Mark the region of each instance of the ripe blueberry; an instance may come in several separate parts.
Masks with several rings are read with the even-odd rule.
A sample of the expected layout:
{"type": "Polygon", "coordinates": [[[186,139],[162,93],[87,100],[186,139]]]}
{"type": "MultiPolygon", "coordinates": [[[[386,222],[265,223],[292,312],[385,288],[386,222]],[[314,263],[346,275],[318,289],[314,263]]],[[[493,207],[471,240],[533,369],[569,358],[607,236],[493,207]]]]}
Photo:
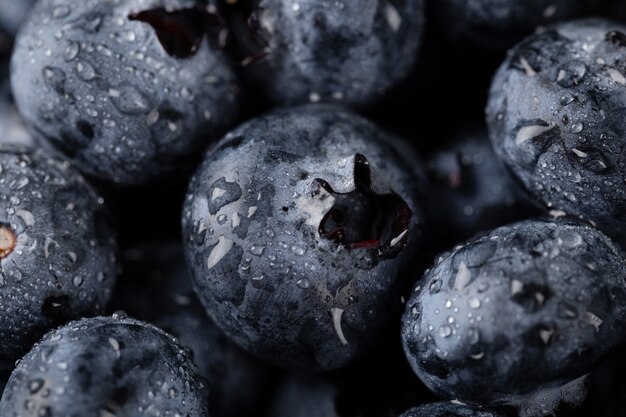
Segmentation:
{"type": "Polygon", "coordinates": [[[238,110],[238,89],[234,75],[212,37],[205,36],[205,23],[212,18],[212,8],[200,6],[202,2],[193,0],[155,1],[126,0],[118,2],[91,0],[77,2],[68,0],[41,0],[17,38],[11,65],[12,87],[18,107],[29,127],[74,161],[83,172],[103,180],[130,185],[144,184],[170,173],[188,169],[189,161],[216,135],[235,121],[238,110]]]}
{"type": "Polygon", "coordinates": [[[402,336],[406,355],[414,370],[423,382],[436,393],[447,398],[485,406],[513,405],[518,407],[521,416],[551,415],[560,402],[579,403],[584,399],[583,379],[608,354],[626,340],[626,262],[621,251],[601,232],[583,224],[563,221],[558,223],[536,220],[500,228],[443,255],[419,283],[407,305],[403,321],[402,336]]]}
{"type": "Polygon", "coordinates": [[[109,299],[116,272],[113,235],[102,200],[80,175],[72,170],[68,163],[42,152],[5,144],[0,147],[0,369],[12,368],[14,363],[48,330],[73,319],[100,313],[109,299]]]}
{"type": "Polygon", "coordinates": [[[626,104],[626,26],[601,20],[586,20],[560,24],[528,38],[510,52],[495,77],[491,90],[487,116],[492,141],[498,155],[534,198],[547,207],[592,220],[618,241],[626,240],[626,199],[624,151],[626,144],[626,123],[623,116],[623,109],[626,104]]]}
{"type": "Polygon", "coordinates": [[[114,315],[77,321],[47,334],[22,360],[12,374],[0,402],[0,414],[4,417],[33,416],[121,416],[136,417],[148,415],[207,417],[208,386],[199,375],[189,353],[171,336],[151,325],[138,321],[114,315]]]}
{"type": "Polygon", "coordinates": [[[224,1],[235,5],[223,7],[246,74],[274,102],[293,104],[320,101],[363,105],[373,102],[407,75],[415,61],[424,25],[424,0],[368,0],[339,2],[332,0],[253,0],[249,1],[224,1]]]}
{"type": "Polygon", "coordinates": [[[367,121],[347,111],[331,106],[307,106],[289,110],[283,110],[251,121],[236,129],[210,151],[190,184],[184,208],[183,225],[185,253],[199,297],[215,323],[247,351],[285,367],[308,366],[330,369],[344,366],[371,345],[393,314],[404,272],[413,265],[422,240],[423,217],[419,190],[423,180],[415,172],[418,162],[404,158],[393,145],[394,139],[367,121]]]}

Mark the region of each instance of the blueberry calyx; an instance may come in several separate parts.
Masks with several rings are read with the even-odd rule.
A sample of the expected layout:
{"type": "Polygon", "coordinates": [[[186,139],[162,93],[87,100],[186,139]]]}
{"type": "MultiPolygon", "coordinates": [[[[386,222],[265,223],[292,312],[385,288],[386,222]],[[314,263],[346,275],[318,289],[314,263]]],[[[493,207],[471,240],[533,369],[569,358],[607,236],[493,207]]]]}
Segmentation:
{"type": "Polygon", "coordinates": [[[228,23],[233,52],[236,58],[240,63],[243,68],[264,58],[269,52],[267,36],[267,32],[263,30],[259,21],[259,14],[260,10],[256,0],[221,0],[221,9],[228,23]]]}
{"type": "Polygon", "coordinates": [[[343,193],[336,193],[327,181],[318,178],[314,180],[314,186],[323,189],[334,198],[333,205],[323,217],[318,229],[320,236],[341,245],[346,246],[349,250],[360,249],[375,249],[378,258],[385,259],[396,258],[405,246],[408,240],[408,234],[412,212],[404,200],[397,193],[379,194],[372,189],[371,182],[371,170],[367,157],[357,153],[354,159],[354,191],[343,193]]]}
{"type": "Polygon", "coordinates": [[[129,14],[128,19],[139,21],[150,24],[154,29],[160,43],[168,54],[177,58],[188,58],[196,54],[205,35],[209,34],[209,28],[217,28],[218,35],[222,30],[223,24],[216,11],[212,8],[193,8],[169,11],[163,8],[156,8],[129,14]]]}
{"type": "Polygon", "coordinates": [[[5,225],[0,225],[0,260],[4,259],[12,253],[15,248],[17,240],[17,237],[15,233],[9,226],[5,225]]]}

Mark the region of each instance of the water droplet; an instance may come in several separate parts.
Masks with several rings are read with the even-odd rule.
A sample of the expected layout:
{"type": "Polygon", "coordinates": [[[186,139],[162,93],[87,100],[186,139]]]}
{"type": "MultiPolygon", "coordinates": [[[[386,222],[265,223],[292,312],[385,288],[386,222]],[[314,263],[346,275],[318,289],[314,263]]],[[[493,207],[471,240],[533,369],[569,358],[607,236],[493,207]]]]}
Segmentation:
{"type": "Polygon", "coordinates": [[[303,289],[307,289],[310,287],[310,283],[308,279],[304,278],[300,279],[296,282],[297,286],[303,289]]]}
{"type": "Polygon", "coordinates": [[[468,300],[468,304],[470,308],[474,309],[478,309],[481,305],[481,303],[479,299],[475,297],[470,297],[468,300]]]}
{"type": "Polygon", "coordinates": [[[64,18],[64,17],[68,16],[71,12],[71,10],[69,6],[65,5],[61,5],[56,7],[55,7],[53,11],[52,12],[52,17],[56,19],[64,18]]]}
{"type": "Polygon", "coordinates": [[[253,245],[252,247],[251,245],[250,251],[253,255],[260,256],[264,253],[265,249],[265,247],[263,246],[259,246],[253,245]]]}
{"type": "Polygon", "coordinates": [[[73,278],[73,285],[77,287],[82,285],[83,283],[83,277],[79,275],[78,275],[73,278]]]}
{"type": "Polygon", "coordinates": [[[443,284],[441,280],[437,279],[436,278],[429,286],[429,290],[430,294],[437,294],[441,289],[443,284]]]}
{"type": "Polygon", "coordinates": [[[30,394],[33,395],[39,392],[43,386],[45,382],[41,379],[37,378],[38,379],[34,379],[29,382],[28,387],[30,394]]]}
{"type": "Polygon", "coordinates": [[[579,61],[572,61],[563,65],[562,65],[558,72],[557,77],[557,82],[561,87],[568,88],[575,86],[580,84],[584,77],[587,71],[587,68],[585,64],[579,61]]]}
{"type": "Polygon", "coordinates": [[[109,89],[109,94],[114,105],[121,113],[128,114],[144,114],[150,112],[150,104],[146,95],[133,86],[126,85],[113,89],[109,89]]]}
{"type": "Polygon", "coordinates": [[[439,335],[444,338],[446,338],[450,337],[452,333],[452,329],[451,327],[447,325],[444,325],[439,328],[439,335]]]}
{"type": "Polygon", "coordinates": [[[96,77],[96,72],[92,65],[86,62],[81,61],[77,63],[76,68],[78,76],[82,79],[86,81],[90,81],[96,77]]]}
{"type": "Polygon", "coordinates": [[[64,95],[64,88],[66,77],[65,71],[55,67],[50,67],[48,66],[43,69],[43,73],[45,82],[57,92],[64,95]]]}
{"type": "Polygon", "coordinates": [[[305,249],[299,246],[295,245],[291,246],[291,252],[295,254],[300,256],[304,255],[305,251],[305,249]]]}
{"type": "Polygon", "coordinates": [[[576,122],[571,125],[570,130],[571,133],[578,133],[582,132],[584,128],[584,124],[581,122],[576,122]]]}
{"type": "Polygon", "coordinates": [[[79,44],[73,41],[69,41],[66,47],[64,54],[65,60],[69,62],[76,58],[80,50],[80,48],[79,44]]]}

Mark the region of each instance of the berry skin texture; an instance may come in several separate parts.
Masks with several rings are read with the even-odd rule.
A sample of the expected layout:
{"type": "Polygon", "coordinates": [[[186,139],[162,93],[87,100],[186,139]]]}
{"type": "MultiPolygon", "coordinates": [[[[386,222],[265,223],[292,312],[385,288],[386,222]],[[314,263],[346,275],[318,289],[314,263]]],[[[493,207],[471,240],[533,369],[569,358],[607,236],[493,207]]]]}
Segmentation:
{"type": "Polygon", "coordinates": [[[114,237],[107,213],[99,196],[68,163],[41,152],[17,146],[4,144],[0,148],[0,369],[12,369],[14,362],[27,352],[49,329],[77,318],[101,313],[109,300],[116,273],[114,237]]]}
{"type": "Polygon", "coordinates": [[[367,105],[375,101],[384,93],[407,76],[416,58],[424,26],[424,0],[370,0],[337,2],[333,0],[255,0],[248,20],[242,10],[231,12],[233,35],[243,58],[245,73],[254,85],[259,86],[272,101],[285,104],[295,104],[311,102],[339,102],[354,105],[367,105]]]}
{"type": "Polygon", "coordinates": [[[181,347],[174,338],[154,326],[135,320],[114,315],[80,320],[47,334],[22,360],[12,374],[0,402],[0,414],[4,417],[77,416],[112,416],[141,417],[149,415],[200,417],[208,417],[208,386],[200,377],[188,351],[181,347]]]}
{"type": "Polygon", "coordinates": [[[419,189],[423,180],[415,171],[418,162],[405,160],[392,144],[395,139],[353,113],[331,106],[310,105],[290,110],[282,110],[251,121],[236,129],[211,150],[191,181],[183,211],[183,233],[186,256],[199,298],[216,324],[247,351],[283,367],[314,367],[333,370],[344,366],[367,349],[393,315],[405,270],[413,266],[422,241],[423,217],[419,189]]]}
{"type": "Polygon", "coordinates": [[[584,400],[583,380],[603,358],[623,342],[626,335],[626,262],[620,250],[602,233],[581,223],[535,220],[499,228],[487,235],[469,242],[440,257],[436,264],[419,283],[409,301],[402,322],[402,338],[406,355],[414,371],[429,388],[442,397],[485,406],[517,406],[521,416],[549,416],[561,402],[576,404],[584,400]]]}
{"type": "Polygon", "coordinates": [[[556,25],[539,34],[530,37],[511,50],[496,75],[492,84],[487,113],[490,136],[497,154],[519,181],[537,201],[547,207],[592,220],[619,242],[626,242],[626,190],[624,186],[626,131],[623,110],[626,100],[626,26],[601,20],[584,20],[556,25]]]}
{"type": "Polygon", "coordinates": [[[207,379],[210,387],[209,408],[211,417],[240,417],[256,415],[268,390],[272,385],[272,376],[269,368],[246,354],[226,337],[209,318],[194,292],[180,244],[172,242],[161,242],[136,246],[126,251],[123,257],[123,273],[119,278],[109,309],[121,310],[136,318],[153,324],[175,337],[180,343],[192,349],[194,362],[198,365],[200,375],[207,379]]]}
{"type": "Polygon", "coordinates": [[[563,20],[570,19],[599,12],[605,4],[606,0],[530,0],[526,1],[508,0],[479,0],[475,1],[457,0],[439,0],[432,3],[434,17],[438,22],[440,28],[445,28],[452,40],[465,44],[469,44],[486,51],[494,50],[503,51],[533,32],[537,27],[563,20]]]}
{"type": "Polygon", "coordinates": [[[11,81],[16,103],[27,125],[73,161],[83,173],[102,180],[127,185],[142,185],[172,173],[185,172],[200,150],[235,121],[238,111],[238,88],[234,74],[210,37],[204,35],[205,20],[211,17],[195,0],[109,0],[63,1],[42,0],[35,7],[31,16],[18,35],[11,63],[11,81]]]}
{"type": "Polygon", "coordinates": [[[502,417],[501,415],[490,411],[461,404],[457,404],[450,402],[444,403],[442,402],[423,405],[409,410],[399,417],[502,417]]]}

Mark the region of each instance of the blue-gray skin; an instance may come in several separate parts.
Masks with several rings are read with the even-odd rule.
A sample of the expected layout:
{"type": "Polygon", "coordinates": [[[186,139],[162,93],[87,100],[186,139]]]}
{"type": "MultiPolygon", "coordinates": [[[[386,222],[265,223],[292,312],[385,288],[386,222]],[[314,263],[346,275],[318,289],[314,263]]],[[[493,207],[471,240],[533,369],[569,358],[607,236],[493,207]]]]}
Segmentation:
{"type": "Polygon", "coordinates": [[[100,197],[67,162],[37,150],[5,144],[0,147],[0,369],[12,369],[16,360],[21,357],[50,329],[74,319],[101,314],[110,297],[116,274],[114,235],[110,226],[110,220],[100,197]]]}
{"type": "Polygon", "coordinates": [[[11,80],[16,103],[28,126],[69,157],[84,173],[102,180],[128,185],[141,185],[173,173],[188,170],[190,163],[207,144],[235,122],[238,111],[238,88],[234,73],[211,37],[205,35],[205,23],[213,17],[197,0],[42,0],[36,6],[31,16],[18,35],[11,63],[11,80]]]}
{"type": "Polygon", "coordinates": [[[535,31],[539,27],[559,21],[597,14],[605,9],[608,4],[608,0],[528,0],[524,1],[512,0],[437,0],[432,3],[432,13],[439,29],[444,31],[455,43],[472,46],[490,53],[504,51],[535,31]]]}
{"type": "Polygon", "coordinates": [[[163,242],[136,246],[126,251],[123,256],[123,274],[119,277],[109,310],[121,310],[138,319],[152,323],[175,337],[183,345],[191,349],[200,374],[208,380],[210,386],[209,409],[213,417],[240,417],[256,415],[272,385],[273,379],[269,368],[246,354],[228,339],[207,316],[203,307],[194,293],[180,243],[163,242]]]}
{"type": "Polygon", "coordinates": [[[415,173],[419,163],[398,152],[392,144],[395,139],[355,114],[334,106],[306,106],[276,112],[251,121],[233,131],[209,151],[190,184],[183,211],[183,233],[185,253],[199,298],[216,324],[247,351],[283,367],[315,367],[332,370],[344,366],[371,346],[401,300],[398,291],[407,270],[413,266],[422,241],[423,219],[420,195],[421,177],[415,173]]]}
{"type": "Polygon", "coordinates": [[[24,417],[57,416],[61,417],[106,416],[142,417],[150,415],[200,417],[208,417],[208,385],[200,376],[189,352],[172,337],[156,327],[136,320],[116,315],[109,317],[84,319],[48,333],[20,362],[12,374],[0,402],[0,414],[4,417],[24,417]]]}
{"type": "Polygon", "coordinates": [[[511,50],[496,75],[491,88],[487,117],[491,139],[497,154],[519,181],[538,202],[548,208],[591,220],[620,243],[626,242],[626,188],[624,184],[626,176],[626,124],[623,111],[626,101],[626,26],[601,20],[583,20],[557,25],[530,37],[511,50]]]}
{"type": "Polygon", "coordinates": [[[522,416],[549,416],[561,402],[577,405],[585,399],[584,379],[604,357],[626,340],[626,261],[618,247],[599,231],[580,222],[535,220],[500,228],[487,235],[469,242],[442,256],[418,284],[407,305],[402,324],[402,337],[406,355],[414,371],[429,388],[442,397],[485,406],[514,405],[522,416]]]}
{"type": "Polygon", "coordinates": [[[252,0],[250,15],[234,6],[230,26],[240,52],[247,77],[275,103],[293,104],[322,101],[361,106],[373,103],[387,91],[406,77],[415,62],[425,24],[424,13],[425,0],[364,0],[356,1],[314,0],[252,0]]]}
{"type": "Polygon", "coordinates": [[[485,128],[481,127],[464,127],[451,144],[438,150],[426,160],[426,172],[431,183],[430,216],[437,232],[432,238],[439,240],[439,249],[447,249],[457,243],[468,239],[480,232],[485,232],[512,222],[536,216],[541,212],[531,204],[513,182],[509,174],[502,166],[494,153],[485,128]]]}
{"type": "Polygon", "coordinates": [[[501,415],[491,411],[458,403],[446,402],[439,403],[434,403],[420,406],[407,411],[399,417],[502,417],[501,415]]]}
{"type": "Polygon", "coordinates": [[[3,10],[0,14],[0,30],[12,38],[16,35],[20,27],[27,18],[30,11],[36,2],[38,0],[0,0],[0,10],[3,10]]]}

